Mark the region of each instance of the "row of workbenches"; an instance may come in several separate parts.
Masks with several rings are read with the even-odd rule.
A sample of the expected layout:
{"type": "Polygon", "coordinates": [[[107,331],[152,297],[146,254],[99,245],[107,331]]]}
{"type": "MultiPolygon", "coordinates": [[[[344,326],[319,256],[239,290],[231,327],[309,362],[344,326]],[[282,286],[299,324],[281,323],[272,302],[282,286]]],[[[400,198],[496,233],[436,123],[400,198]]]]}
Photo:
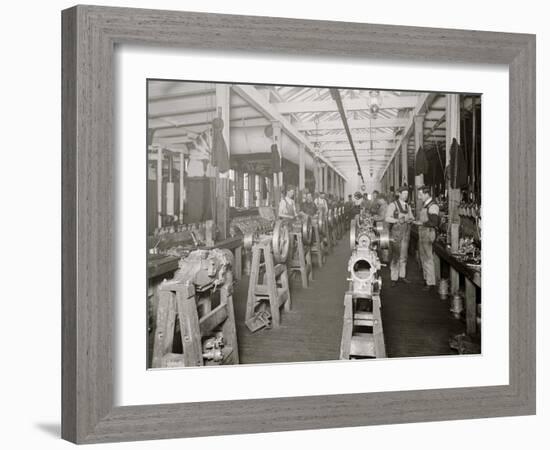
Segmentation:
{"type": "MultiPolygon", "coordinates": [[[[440,284],[443,274],[448,274],[450,292],[451,296],[458,293],[463,289],[464,295],[464,307],[466,323],[466,333],[469,335],[476,335],[479,331],[479,327],[477,321],[477,316],[478,306],[481,302],[481,270],[478,268],[474,268],[465,264],[452,254],[449,246],[437,240],[433,243],[434,260],[436,283],[440,284]]],[[[414,227],[410,238],[417,243],[418,235],[414,227]]],[[[416,248],[414,245],[409,248],[416,248]]]]}

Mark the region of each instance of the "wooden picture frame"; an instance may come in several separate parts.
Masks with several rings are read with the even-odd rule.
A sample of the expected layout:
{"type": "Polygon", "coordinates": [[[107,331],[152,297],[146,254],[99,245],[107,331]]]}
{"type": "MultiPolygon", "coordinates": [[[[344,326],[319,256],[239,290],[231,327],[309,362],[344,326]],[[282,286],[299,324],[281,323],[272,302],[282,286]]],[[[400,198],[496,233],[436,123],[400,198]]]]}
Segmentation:
{"type": "Polygon", "coordinates": [[[535,123],[535,35],[321,21],[88,6],[76,6],[62,12],[62,212],[62,438],[78,443],[89,443],[276,431],[535,414],[535,123]],[[113,57],[115,43],[193,48],[315,55],[330,58],[344,57],[508,65],[509,71],[510,174],[509,385],[496,386],[228,401],[114,407],[112,358],[114,283],[115,264],[113,260],[114,218],[113,57]]]}

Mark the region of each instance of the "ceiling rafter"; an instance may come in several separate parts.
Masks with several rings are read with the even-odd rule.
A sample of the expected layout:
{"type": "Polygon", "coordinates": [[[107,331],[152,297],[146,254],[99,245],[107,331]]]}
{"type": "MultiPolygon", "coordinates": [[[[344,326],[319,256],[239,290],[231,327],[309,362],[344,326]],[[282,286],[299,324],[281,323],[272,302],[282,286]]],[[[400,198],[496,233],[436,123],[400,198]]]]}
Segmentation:
{"type": "MultiPolygon", "coordinates": [[[[233,85],[233,90],[245,100],[250,102],[252,106],[267,116],[268,119],[280,123],[283,130],[293,139],[299,143],[304,144],[306,148],[312,153],[314,153],[314,146],[305,135],[298,130],[293,124],[276,110],[271,103],[270,103],[259,93],[255,87],[248,85],[233,85]]],[[[347,177],[327,159],[321,156],[321,160],[329,166],[343,178],[347,180],[347,177]]]]}

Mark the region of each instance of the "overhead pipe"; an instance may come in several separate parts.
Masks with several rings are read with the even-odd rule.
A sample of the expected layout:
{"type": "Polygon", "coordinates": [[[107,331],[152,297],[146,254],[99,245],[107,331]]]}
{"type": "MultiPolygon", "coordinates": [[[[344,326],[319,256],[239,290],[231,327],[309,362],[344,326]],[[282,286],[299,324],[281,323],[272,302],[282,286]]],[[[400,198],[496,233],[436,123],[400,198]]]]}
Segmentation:
{"type": "Polygon", "coordinates": [[[355,147],[353,141],[349,126],[343,105],[339,90],[337,89],[329,89],[332,97],[336,103],[348,138],[358,169],[358,173],[364,185],[365,182],[360,165],[355,147]]]}

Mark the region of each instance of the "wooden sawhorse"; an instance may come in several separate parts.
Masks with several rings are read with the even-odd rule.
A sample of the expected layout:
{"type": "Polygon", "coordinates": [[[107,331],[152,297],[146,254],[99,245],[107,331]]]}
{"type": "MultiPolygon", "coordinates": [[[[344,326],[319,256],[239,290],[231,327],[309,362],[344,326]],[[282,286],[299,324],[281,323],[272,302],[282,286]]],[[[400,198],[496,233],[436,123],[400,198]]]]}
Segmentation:
{"type": "Polygon", "coordinates": [[[194,285],[187,281],[164,281],[159,288],[159,303],[157,311],[156,328],[154,342],[152,368],[200,366],[214,364],[239,364],[236,330],[232,294],[232,276],[221,287],[219,305],[212,309],[212,299],[209,295],[199,296],[198,302],[194,285]],[[220,330],[225,343],[218,358],[207,357],[204,352],[203,345],[203,340],[217,335],[220,330]],[[180,326],[183,354],[173,353],[172,350],[177,316],[180,326]]]}
{"type": "Polygon", "coordinates": [[[252,248],[252,259],[246,310],[245,321],[249,321],[255,315],[257,306],[263,302],[267,302],[269,307],[272,320],[272,326],[277,329],[280,325],[280,308],[283,306],[285,311],[290,311],[291,307],[291,300],[287,268],[286,264],[275,264],[270,239],[266,239],[261,242],[254,244],[252,248]]]}

